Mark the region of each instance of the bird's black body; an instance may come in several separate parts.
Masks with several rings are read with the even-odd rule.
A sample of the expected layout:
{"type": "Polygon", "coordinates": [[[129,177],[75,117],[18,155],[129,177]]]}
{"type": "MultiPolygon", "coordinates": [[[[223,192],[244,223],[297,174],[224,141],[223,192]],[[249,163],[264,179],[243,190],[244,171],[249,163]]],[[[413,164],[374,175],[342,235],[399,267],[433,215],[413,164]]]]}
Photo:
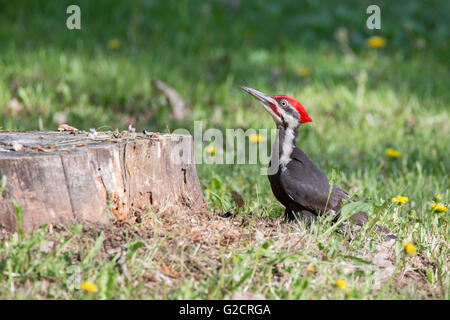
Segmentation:
{"type": "MultiPolygon", "coordinates": [[[[338,212],[342,205],[342,199],[348,198],[348,193],[334,184],[330,194],[330,183],[326,176],[301,149],[295,146],[295,139],[297,135],[297,129],[294,130],[294,135],[290,137],[286,136],[286,128],[279,126],[277,139],[272,148],[272,159],[269,166],[271,166],[272,162],[279,163],[284,151],[282,145],[288,143],[292,143],[293,147],[292,151],[289,157],[289,162],[285,164],[280,163],[276,172],[268,175],[272,190],[278,201],[285,206],[287,218],[292,219],[297,214],[302,218],[311,219],[324,213],[325,211],[334,213],[338,212]],[[294,141],[287,142],[289,138],[294,141]]],[[[367,220],[367,216],[358,218],[360,219],[367,220]]]]}

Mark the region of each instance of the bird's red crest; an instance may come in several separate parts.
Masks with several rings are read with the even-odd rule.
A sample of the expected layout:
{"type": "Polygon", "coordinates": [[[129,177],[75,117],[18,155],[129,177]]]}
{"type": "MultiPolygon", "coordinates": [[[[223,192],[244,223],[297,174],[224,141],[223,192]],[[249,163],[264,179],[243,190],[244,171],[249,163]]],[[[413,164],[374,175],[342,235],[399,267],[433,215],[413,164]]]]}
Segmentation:
{"type": "Polygon", "coordinates": [[[300,116],[300,122],[303,123],[312,122],[312,120],[308,115],[306,111],[302,105],[296,99],[286,95],[273,95],[275,96],[271,96],[275,99],[283,99],[288,101],[291,106],[295,108],[298,112],[300,116]]]}

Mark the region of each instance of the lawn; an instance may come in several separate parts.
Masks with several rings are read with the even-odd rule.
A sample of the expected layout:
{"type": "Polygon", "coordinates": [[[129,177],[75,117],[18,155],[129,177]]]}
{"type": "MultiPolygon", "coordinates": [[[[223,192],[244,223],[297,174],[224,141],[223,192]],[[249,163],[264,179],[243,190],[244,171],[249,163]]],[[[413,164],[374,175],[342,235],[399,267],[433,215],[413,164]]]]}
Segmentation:
{"type": "Polygon", "coordinates": [[[170,132],[183,127],[193,132],[193,121],[203,121],[203,128],[234,129],[274,129],[273,121],[260,105],[238,87],[242,84],[270,94],[288,94],[300,100],[314,122],[301,126],[297,143],[325,173],[357,199],[370,205],[369,218],[389,227],[400,239],[385,243],[367,227],[350,236],[335,231],[325,218],[308,227],[301,223],[285,223],[282,217],[283,209],[273,196],[266,176],[260,174],[262,164],[250,165],[197,164],[200,179],[210,211],[196,215],[153,209],[144,214],[141,223],[115,225],[102,231],[87,230],[81,226],[45,226],[31,233],[0,233],[0,299],[71,299],[98,298],[115,299],[225,299],[237,294],[261,295],[269,299],[449,299],[449,212],[444,210],[449,204],[450,135],[449,128],[450,95],[448,1],[377,1],[382,13],[381,30],[368,30],[365,26],[367,6],[374,1],[308,1],[298,4],[292,1],[133,1],[75,1],[81,7],[81,30],[66,29],[66,8],[74,1],[0,1],[0,126],[2,130],[55,130],[62,121],[83,130],[126,130],[131,123],[138,130],[170,132]],[[151,85],[152,80],[161,80],[174,87],[186,103],[188,111],[184,120],[173,120],[166,98],[151,85]],[[385,38],[385,46],[371,49],[366,40],[374,35],[385,38]],[[241,194],[245,204],[239,207],[232,198],[232,191],[241,194]],[[406,203],[391,202],[397,196],[409,197],[406,203]],[[386,153],[388,147],[400,153],[393,158],[386,153]],[[443,204],[442,210],[433,209],[432,203],[443,204]]]}

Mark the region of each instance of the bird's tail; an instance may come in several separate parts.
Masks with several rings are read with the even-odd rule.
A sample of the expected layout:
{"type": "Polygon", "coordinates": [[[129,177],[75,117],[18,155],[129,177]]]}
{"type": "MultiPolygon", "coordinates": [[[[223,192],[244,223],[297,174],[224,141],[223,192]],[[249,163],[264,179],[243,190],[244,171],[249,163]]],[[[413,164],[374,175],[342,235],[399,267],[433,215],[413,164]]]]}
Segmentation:
{"type": "MultiPolygon", "coordinates": [[[[389,228],[377,225],[375,225],[373,229],[375,233],[379,234],[380,235],[386,240],[397,239],[397,236],[393,234],[389,228]]],[[[351,218],[353,224],[360,228],[365,224],[368,222],[368,216],[366,212],[362,211],[355,213],[351,218]]]]}

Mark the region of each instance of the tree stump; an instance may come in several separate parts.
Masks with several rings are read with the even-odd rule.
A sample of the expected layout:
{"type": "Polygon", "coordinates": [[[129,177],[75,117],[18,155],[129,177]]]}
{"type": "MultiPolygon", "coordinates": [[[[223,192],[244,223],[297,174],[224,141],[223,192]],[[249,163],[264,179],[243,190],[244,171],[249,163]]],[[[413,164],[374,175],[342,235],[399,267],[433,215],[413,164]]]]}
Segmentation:
{"type": "Polygon", "coordinates": [[[171,208],[197,212],[207,210],[194,162],[192,136],[150,133],[139,134],[126,131],[120,132],[80,132],[75,130],[70,132],[0,132],[0,178],[6,177],[6,185],[0,193],[0,226],[10,230],[17,230],[17,211],[21,211],[21,229],[30,230],[46,223],[55,223],[64,224],[79,223],[93,227],[105,226],[115,219],[125,220],[137,213],[152,207],[162,211],[171,208]],[[15,208],[14,201],[20,209],[15,208]]]}

